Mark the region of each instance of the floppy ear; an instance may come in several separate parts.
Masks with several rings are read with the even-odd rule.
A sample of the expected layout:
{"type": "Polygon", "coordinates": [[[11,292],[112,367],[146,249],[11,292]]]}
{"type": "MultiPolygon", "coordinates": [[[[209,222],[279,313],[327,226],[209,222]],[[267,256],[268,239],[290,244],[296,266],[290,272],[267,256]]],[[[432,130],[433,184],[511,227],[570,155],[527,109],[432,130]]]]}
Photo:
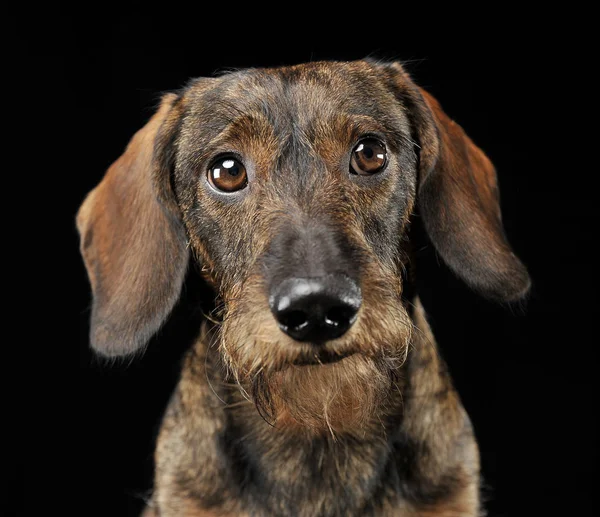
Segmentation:
{"type": "Polygon", "coordinates": [[[174,139],[179,118],[174,95],[166,95],[156,113],[142,129],[135,134],[123,154],[108,170],[100,184],[88,194],[77,215],[77,225],[81,239],[81,250],[92,288],[93,298],[90,337],[92,347],[103,354],[110,356],[129,354],[144,346],[166,319],[179,297],[188,261],[185,232],[170,188],[169,175],[170,145],[174,139]]]}
{"type": "Polygon", "coordinates": [[[496,172],[492,164],[482,150],[476,146],[460,127],[445,114],[437,100],[428,93],[415,85],[399,64],[394,64],[395,84],[404,104],[409,110],[415,129],[420,148],[419,182],[417,202],[427,232],[436,249],[448,266],[471,287],[487,298],[499,301],[512,301],[522,298],[530,289],[530,279],[526,269],[513,252],[506,238],[502,225],[496,172]]]}

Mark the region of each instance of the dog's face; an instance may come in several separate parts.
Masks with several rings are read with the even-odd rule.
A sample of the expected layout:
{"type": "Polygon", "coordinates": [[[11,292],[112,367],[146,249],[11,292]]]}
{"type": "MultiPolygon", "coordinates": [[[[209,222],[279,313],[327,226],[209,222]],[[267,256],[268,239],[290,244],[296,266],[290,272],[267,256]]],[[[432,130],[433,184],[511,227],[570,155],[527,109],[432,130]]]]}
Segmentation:
{"type": "Polygon", "coordinates": [[[327,64],[269,71],[251,70],[192,85],[179,102],[185,104],[173,167],[173,187],[192,246],[208,268],[225,305],[221,348],[236,371],[253,372],[290,363],[324,363],[358,352],[372,354],[382,347],[402,346],[409,324],[401,300],[402,237],[415,200],[417,158],[408,119],[391,91],[363,66],[327,64]]]}
{"type": "Polygon", "coordinates": [[[230,373],[257,403],[268,404],[280,422],[291,421],[332,430],[338,422],[368,420],[370,413],[356,410],[358,399],[366,409],[380,404],[406,354],[412,328],[403,297],[403,274],[409,259],[408,224],[417,205],[434,245],[452,269],[472,286],[493,299],[518,299],[528,288],[528,274],[511,251],[502,233],[494,169],[480,150],[444,114],[434,100],[416,87],[398,64],[383,65],[370,62],[326,63],[267,70],[248,70],[193,82],[178,95],[166,96],[158,112],[109,171],[103,183],[87,198],[78,217],[83,252],[93,288],[92,345],[106,354],[129,353],[143,345],[163,322],[179,295],[190,250],[217,294],[221,320],[216,342],[230,373]]]}

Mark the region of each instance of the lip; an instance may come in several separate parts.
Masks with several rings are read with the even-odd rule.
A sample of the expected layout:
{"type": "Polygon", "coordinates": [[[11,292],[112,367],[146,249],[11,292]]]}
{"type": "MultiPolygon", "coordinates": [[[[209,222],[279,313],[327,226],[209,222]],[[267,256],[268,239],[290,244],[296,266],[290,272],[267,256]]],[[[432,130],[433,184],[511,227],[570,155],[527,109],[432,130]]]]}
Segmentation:
{"type": "Polygon", "coordinates": [[[338,362],[355,354],[355,352],[350,352],[342,354],[322,350],[310,355],[303,356],[293,361],[292,364],[296,366],[323,365],[333,364],[338,362]]]}

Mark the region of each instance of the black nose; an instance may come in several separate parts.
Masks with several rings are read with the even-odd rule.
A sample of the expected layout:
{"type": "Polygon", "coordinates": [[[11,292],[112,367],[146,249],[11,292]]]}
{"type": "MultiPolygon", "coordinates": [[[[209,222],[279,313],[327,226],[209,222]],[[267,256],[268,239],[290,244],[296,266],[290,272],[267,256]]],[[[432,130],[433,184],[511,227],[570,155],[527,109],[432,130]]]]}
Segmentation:
{"type": "Polygon", "coordinates": [[[287,334],[298,341],[308,341],[319,343],[342,336],[351,326],[355,320],[362,301],[360,289],[354,281],[345,275],[337,274],[332,274],[321,277],[311,278],[294,278],[286,279],[273,289],[269,300],[271,309],[281,329],[287,334]]]}

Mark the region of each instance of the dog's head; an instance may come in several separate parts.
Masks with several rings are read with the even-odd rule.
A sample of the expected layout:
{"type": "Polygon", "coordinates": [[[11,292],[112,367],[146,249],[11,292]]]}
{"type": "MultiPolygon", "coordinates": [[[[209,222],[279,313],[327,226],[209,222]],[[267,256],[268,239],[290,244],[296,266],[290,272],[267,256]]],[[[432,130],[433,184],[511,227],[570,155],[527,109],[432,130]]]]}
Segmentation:
{"type": "MultiPolygon", "coordinates": [[[[194,81],[178,94],[166,95],[154,117],[136,134],[126,150],[84,202],[77,217],[81,246],[94,296],[91,325],[91,345],[106,356],[128,354],[142,348],[163,323],[179,297],[190,255],[200,264],[204,276],[214,287],[222,310],[218,346],[230,372],[242,386],[253,387],[256,401],[268,385],[271,400],[309,399],[314,392],[328,419],[334,411],[343,412],[354,402],[338,388],[344,381],[363,397],[374,397],[390,382],[388,373],[403,361],[412,328],[402,297],[402,272],[408,261],[407,229],[412,213],[417,210],[438,253],[454,272],[479,293],[493,300],[510,301],[521,298],[529,288],[529,276],[507,243],[502,227],[495,170],[485,155],[442,110],[436,100],[415,85],[400,65],[364,61],[347,63],[324,62],[274,69],[251,69],[194,81]]],[[[307,402],[291,418],[310,421],[314,408],[307,402]]]]}

